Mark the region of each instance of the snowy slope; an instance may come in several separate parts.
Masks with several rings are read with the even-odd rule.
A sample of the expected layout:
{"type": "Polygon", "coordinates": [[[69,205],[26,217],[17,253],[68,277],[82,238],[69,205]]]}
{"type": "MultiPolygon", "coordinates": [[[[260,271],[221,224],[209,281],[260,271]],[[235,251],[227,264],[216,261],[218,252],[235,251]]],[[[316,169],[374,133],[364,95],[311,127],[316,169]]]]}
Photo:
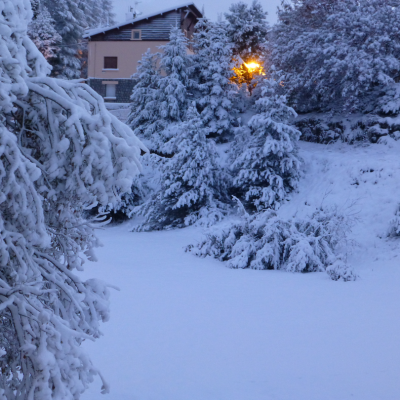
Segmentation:
{"type": "Polygon", "coordinates": [[[300,216],[311,213],[316,207],[337,206],[355,220],[355,225],[350,236],[354,241],[353,245],[349,244],[350,261],[359,271],[371,262],[396,258],[398,251],[390,251],[398,248],[398,241],[386,240],[386,236],[392,219],[400,203],[400,146],[397,141],[388,145],[380,144],[368,146],[350,146],[346,144],[323,145],[300,142],[301,148],[300,154],[304,160],[304,175],[299,184],[299,190],[280,211],[281,216],[290,216],[296,214],[300,216]]]}
{"type": "MultiPolygon", "coordinates": [[[[87,274],[97,276],[122,289],[112,295],[112,319],[103,328],[105,336],[96,343],[86,345],[94,361],[111,385],[111,394],[103,398],[113,400],[397,400],[400,396],[400,289],[399,241],[378,237],[385,234],[400,199],[400,167],[399,148],[382,145],[359,147],[337,144],[330,146],[301,143],[301,155],[304,159],[305,173],[300,183],[298,192],[280,210],[280,215],[309,214],[316,206],[337,204],[360,220],[351,233],[358,246],[349,246],[349,260],[360,276],[359,280],[347,283],[330,281],[326,273],[294,274],[276,271],[230,270],[214,259],[199,259],[183,251],[184,246],[199,239],[202,234],[201,229],[195,228],[166,232],[129,233],[129,224],[105,229],[98,234],[105,246],[98,250],[99,262],[87,268],[87,274]]],[[[99,381],[83,396],[83,400],[99,400],[99,381]]]]}

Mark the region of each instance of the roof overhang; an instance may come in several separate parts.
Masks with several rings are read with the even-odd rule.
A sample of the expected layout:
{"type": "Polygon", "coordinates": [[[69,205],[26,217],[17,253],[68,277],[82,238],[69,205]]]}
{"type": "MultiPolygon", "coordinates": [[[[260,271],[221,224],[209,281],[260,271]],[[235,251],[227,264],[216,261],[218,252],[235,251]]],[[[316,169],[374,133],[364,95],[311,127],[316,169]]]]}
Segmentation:
{"type": "Polygon", "coordinates": [[[110,31],[110,30],[119,29],[125,26],[134,24],[141,21],[149,19],[168,12],[180,9],[184,9],[186,12],[186,17],[191,13],[197,18],[202,18],[203,16],[202,14],[193,2],[189,2],[191,3],[186,3],[174,6],[164,10],[159,11],[155,13],[145,15],[141,15],[137,18],[130,20],[125,21],[122,23],[115,24],[115,25],[97,28],[87,30],[83,36],[83,38],[89,38],[96,35],[110,31]]]}

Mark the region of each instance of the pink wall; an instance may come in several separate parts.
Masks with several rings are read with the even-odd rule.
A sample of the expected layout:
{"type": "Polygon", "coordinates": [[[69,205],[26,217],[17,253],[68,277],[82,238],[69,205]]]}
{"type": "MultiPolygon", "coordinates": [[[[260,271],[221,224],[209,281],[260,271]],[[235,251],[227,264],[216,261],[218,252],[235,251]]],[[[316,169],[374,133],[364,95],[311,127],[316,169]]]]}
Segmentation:
{"type": "Polygon", "coordinates": [[[89,41],[88,68],[88,78],[100,78],[106,80],[120,78],[130,78],[132,74],[136,72],[138,62],[149,47],[153,53],[160,51],[157,46],[165,45],[167,41],[95,41],[93,42],[89,41]],[[118,57],[118,70],[103,70],[104,62],[104,57],[118,57]]]}

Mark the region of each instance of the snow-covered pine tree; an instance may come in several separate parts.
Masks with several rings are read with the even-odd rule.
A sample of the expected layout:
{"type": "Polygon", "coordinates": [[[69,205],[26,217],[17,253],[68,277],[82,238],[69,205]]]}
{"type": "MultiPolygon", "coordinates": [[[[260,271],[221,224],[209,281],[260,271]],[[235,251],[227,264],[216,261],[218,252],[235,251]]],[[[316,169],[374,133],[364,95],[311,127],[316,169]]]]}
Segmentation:
{"type": "Polygon", "coordinates": [[[278,13],[278,22],[273,28],[271,42],[271,53],[267,60],[277,68],[285,73],[285,87],[288,93],[288,101],[300,112],[323,111],[331,110],[341,112],[368,112],[375,108],[380,95],[397,80],[400,72],[400,30],[396,27],[400,26],[400,1],[376,0],[341,0],[333,2],[326,0],[294,0],[290,2],[284,2],[278,13]]]}
{"type": "Polygon", "coordinates": [[[176,27],[171,30],[169,43],[160,47],[162,53],[153,55],[148,51],[143,57],[139,65],[137,73],[132,76],[136,83],[131,97],[132,103],[131,112],[127,122],[135,132],[149,141],[148,145],[152,149],[161,152],[163,144],[171,138],[164,136],[165,129],[170,124],[183,121],[188,107],[188,88],[192,87],[193,83],[190,78],[191,58],[187,50],[187,40],[180,28],[176,27]],[[156,67],[159,62],[159,68],[156,67]]]}
{"type": "Polygon", "coordinates": [[[49,63],[53,59],[60,49],[59,44],[61,44],[62,38],[58,33],[55,28],[55,21],[54,21],[46,7],[41,7],[36,14],[36,18],[33,19],[29,25],[28,30],[28,34],[30,38],[49,63]]]}
{"type": "Polygon", "coordinates": [[[40,7],[41,5],[40,0],[30,0],[31,6],[32,11],[33,15],[32,19],[36,19],[40,11],[40,7]]]}
{"type": "Polygon", "coordinates": [[[27,35],[27,26],[32,16],[29,0],[0,0],[0,36],[2,80],[0,102],[0,369],[0,399],[65,400],[77,400],[98,372],[80,346],[83,340],[94,340],[101,335],[99,322],[108,320],[108,286],[96,279],[82,280],[76,272],[82,270],[85,257],[94,261],[93,249],[98,243],[92,231],[97,219],[89,221],[84,218],[84,211],[97,204],[112,204],[119,201],[118,192],[129,191],[134,177],[139,170],[140,143],[128,128],[107,112],[101,97],[85,85],[49,78],[50,67],[27,35]]]}
{"type": "MultiPolygon", "coordinates": [[[[51,62],[54,76],[69,79],[75,79],[80,78],[81,74],[82,55],[80,53],[86,54],[86,44],[82,39],[83,34],[85,29],[99,26],[114,22],[114,17],[111,0],[41,0],[43,6],[47,8],[55,22],[55,28],[62,39],[61,46],[56,58],[51,62]]],[[[85,54],[82,58],[85,59],[85,54]]]]}
{"type": "Polygon", "coordinates": [[[225,17],[228,23],[227,30],[229,38],[234,45],[234,53],[239,56],[245,61],[251,59],[257,55],[262,55],[264,52],[265,43],[267,39],[267,35],[269,30],[269,25],[267,21],[267,13],[263,10],[262,6],[258,0],[254,0],[250,6],[246,3],[242,1],[232,4],[229,9],[229,13],[225,13],[225,17]]]}
{"type": "MultiPolygon", "coordinates": [[[[83,0],[79,2],[79,6],[85,14],[86,20],[86,24],[84,28],[92,28],[109,26],[115,23],[115,15],[113,12],[112,0],[83,0]]],[[[77,51],[77,56],[81,65],[80,74],[81,78],[87,78],[88,68],[88,39],[81,39],[77,51]]]]}
{"type": "MultiPolygon", "coordinates": [[[[193,85],[190,75],[192,63],[191,57],[188,53],[188,40],[182,31],[179,27],[173,27],[170,33],[170,41],[165,45],[160,47],[161,52],[160,65],[161,69],[165,75],[162,75],[158,82],[159,92],[158,90],[159,105],[161,117],[165,126],[185,120],[187,110],[189,105],[188,98],[188,91],[193,85]]],[[[154,144],[162,146],[165,141],[169,140],[169,137],[165,138],[162,136],[155,138],[154,144]]]]}
{"type": "Polygon", "coordinates": [[[270,78],[261,83],[261,97],[255,103],[257,113],[250,120],[247,127],[240,127],[230,152],[231,166],[233,177],[233,193],[242,200],[247,209],[260,211],[269,208],[277,209],[290,191],[294,189],[299,173],[300,162],[297,153],[297,142],[300,136],[300,132],[288,123],[296,114],[293,109],[287,106],[285,96],[279,94],[280,87],[276,80],[270,78]]]}
{"type": "Polygon", "coordinates": [[[98,18],[97,25],[100,26],[107,26],[112,25],[116,23],[116,15],[113,8],[113,1],[111,0],[101,0],[101,12],[98,18]]]}
{"type": "Polygon", "coordinates": [[[214,137],[218,136],[222,137],[232,133],[232,124],[236,115],[234,103],[237,88],[235,84],[230,81],[233,76],[232,46],[226,34],[226,24],[222,22],[214,23],[202,18],[196,25],[196,31],[194,35],[193,45],[195,53],[193,62],[195,71],[192,76],[196,77],[197,88],[199,92],[196,96],[198,108],[202,119],[205,125],[208,129],[208,134],[214,137]]]}
{"type": "Polygon", "coordinates": [[[158,83],[161,76],[158,69],[157,63],[161,54],[152,54],[149,48],[143,55],[141,60],[139,61],[137,71],[132,77],[134,81],[134,86],[131,99],[130,113],[127,122],[136,135],[140,136],[141,139],[150,140],[153,134],[160,131],[165,128],[160,111],[160,96],[158,83]]]}
{"type": "Polygon", "coordinates": [[[78,57],[78,53],[84,30],[87,26],[85,13],[81,8],[78,0],[60,0],[56,1],[50,0],[42,0],[42,4],[46,6],[55,22],[55,28],[62,38],[61,46],[56,58],[52,61],[53,71],[53,76],[60,77],[67,79],[75,79],[80,78],[81,72],[81,63],[78,57]]]}
{"type": "Polygon", "coordinates": [[[115,15],[113,9],[112,0],[84,0],[79,3],[80,8],[84,11],[86,18],[86,27],[92,28],[106,26],[115,24],[115,15]]]}
{"type": "Polygon", "coordinates": [[[134,213],[145,217],[145,222],[136,229],[140,230],[153,230],[170,229],[175,227],[180,228],[197,223],[209,225],[221,220],[226,213],[227,188],[226,181],[226,176],[216,161],[218,156],[213,140],[206,138],[206,130],[198,113],[194,102],[187,112],[187,120],[183,122],[169,126],[171,139],[164,145],[164,151],[174,155],[170,158],[166,158],[161,165],[160,189],[151,200],[136,209],[134,213]]]}

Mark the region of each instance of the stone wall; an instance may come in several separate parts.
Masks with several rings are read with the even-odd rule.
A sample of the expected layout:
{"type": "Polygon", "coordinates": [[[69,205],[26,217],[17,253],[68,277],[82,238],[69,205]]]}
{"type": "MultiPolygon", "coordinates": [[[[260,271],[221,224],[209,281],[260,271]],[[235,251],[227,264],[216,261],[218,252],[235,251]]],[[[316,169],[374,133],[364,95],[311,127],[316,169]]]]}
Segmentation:
{"type": "MultiPolygon", "coordinates": [[[[133,87],[133,79],[116,79],[112,78],[111,82],[116,82],[116,100],[111,100],[107,99],[106,102],[117,103],[130,103],[130,97],[132,93],[133,87]]],[[[90,78],[88,81],[89,86],[93,89],[104,98],[106,94],[106,84],[102,82],[108,82],[103,79],[90,78]]]]}

